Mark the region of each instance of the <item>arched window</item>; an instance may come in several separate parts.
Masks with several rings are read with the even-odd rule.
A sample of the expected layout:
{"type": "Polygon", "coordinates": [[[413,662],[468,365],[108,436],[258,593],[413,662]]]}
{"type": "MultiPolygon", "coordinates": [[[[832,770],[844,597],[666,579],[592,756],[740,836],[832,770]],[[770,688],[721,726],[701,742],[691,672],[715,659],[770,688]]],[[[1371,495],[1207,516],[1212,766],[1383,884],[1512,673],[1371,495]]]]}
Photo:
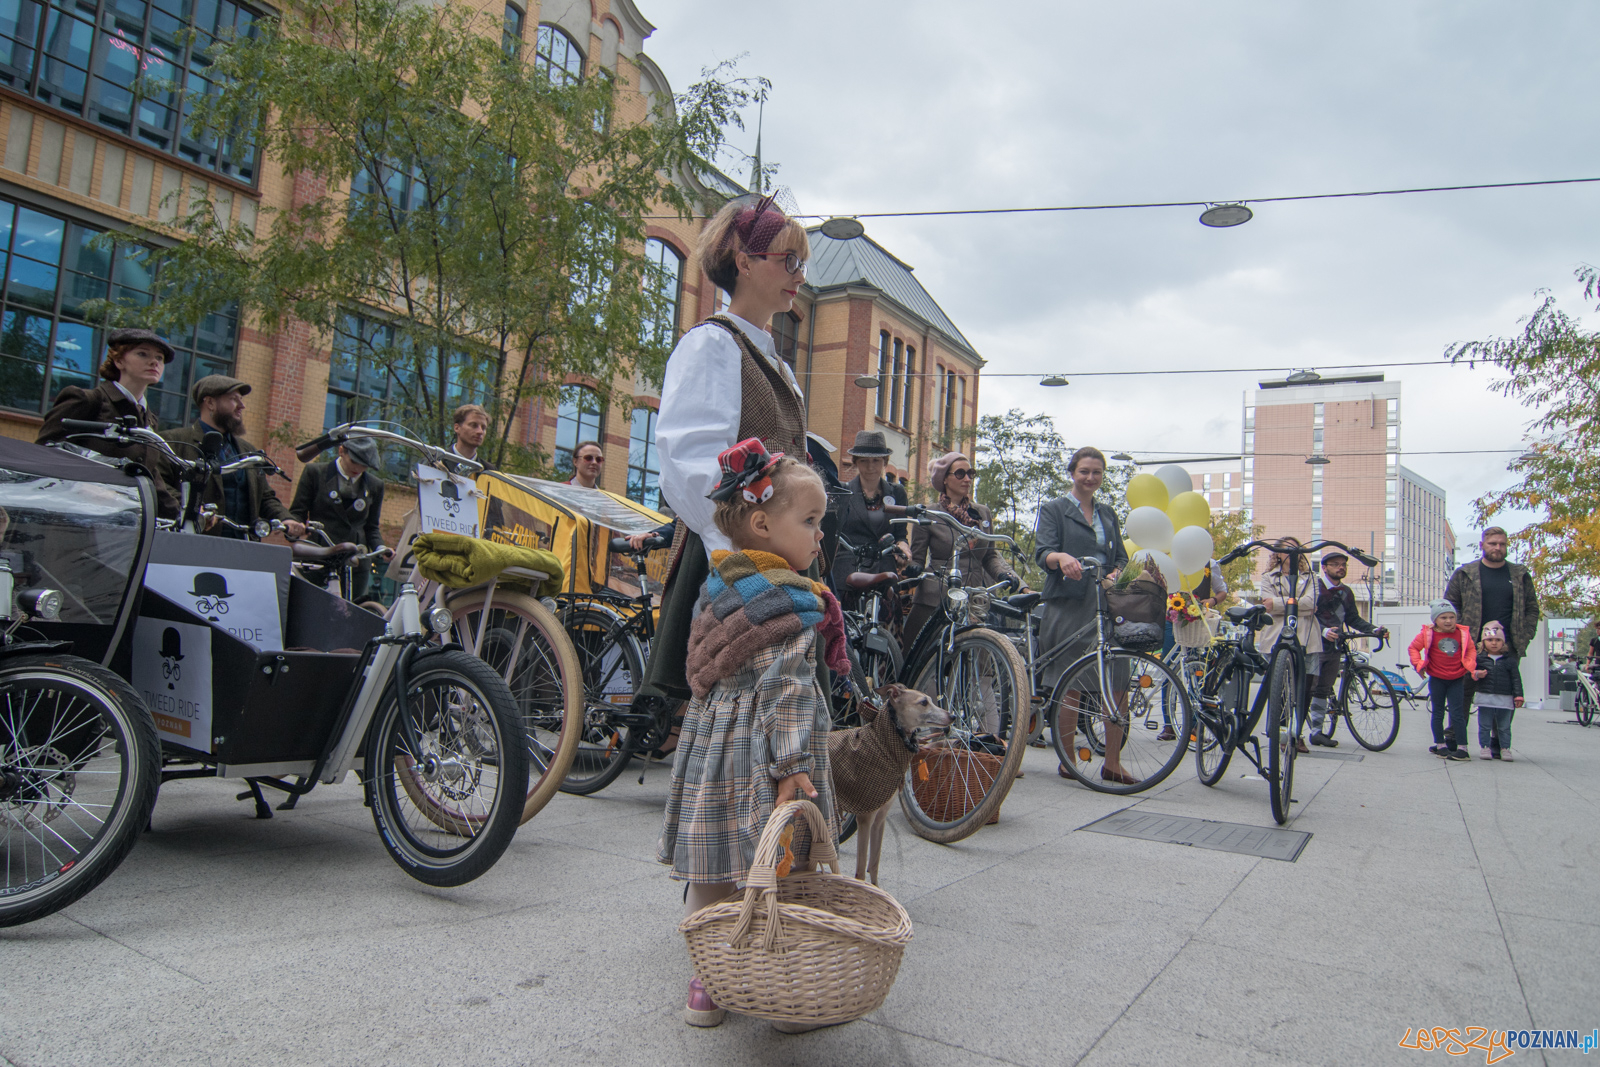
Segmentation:
{"type": "Polygon", "coordinates": [[[683,258],[672,245],[659,239],[649,238],[645,243],[645,253],[648,263],[645,279],[646,293],[654,297],[655,311],[644,319],[642,332],[645,340],[669,347],[675,342],[679,315],[683,258]]]}
{"type": "Polygon", "coordinates": [[[561,86],[573,84],[581,80],[583,68],[583,56],[575,42],[562,29],[542,23],[538,28],[534,69],[545,74],[552,84],[561,86]]]}
{"type": "Polygon", "coordinates": [[[571,384],[562,389],[558,409],[554,455],[554,468],[559,479],[570,478],[574,469],[573,455],[579,441],[600,440],[603,421],[603,408],[600,396],[593,388],[571,384]]]}
{"type": "Polygon", "coordinates": [[[515,4],[507,2],[504,11],[503,49],[507,55],[514,58],[520,54],[523,37],[525,16],[523,10],[515,4]]]}
{"type": "Polygon", "coordinates": [[[627,496],[651,508],[660,508],[659,475],[659,462],[655,437],[656,431],[657,411],[647,407],[635,407],[631,423],[627,496]]]}

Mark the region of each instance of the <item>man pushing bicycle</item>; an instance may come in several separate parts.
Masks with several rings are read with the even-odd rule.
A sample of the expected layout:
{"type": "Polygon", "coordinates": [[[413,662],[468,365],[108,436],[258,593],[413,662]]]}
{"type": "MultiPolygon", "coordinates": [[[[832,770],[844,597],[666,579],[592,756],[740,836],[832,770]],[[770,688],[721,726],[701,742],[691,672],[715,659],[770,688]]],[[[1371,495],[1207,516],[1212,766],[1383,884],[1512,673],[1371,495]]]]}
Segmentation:
{"type": "MultiPolygon", "coordinates": [[[[1343,583],[1348,567],[1348,556],[1341,548],[1329,547],[1320,555],[1321,571],[1317,587],[1315,615],[1326,643],[1317,657],[1318,668],[1311,692],[1310,721],[1310,744],[1323,747],[1337,747],[1338,741],[1328,736],[1323,729],[1332,692],[1341,670],[1342,642],[1351,630],[1378,637],[1387,637],[1388,629],[1374,626],[1360,615],[1352,590],[1343,583]]],[[[1304,743],[1296,738],[1297,751],[1308,751],[1304,743]]]]}

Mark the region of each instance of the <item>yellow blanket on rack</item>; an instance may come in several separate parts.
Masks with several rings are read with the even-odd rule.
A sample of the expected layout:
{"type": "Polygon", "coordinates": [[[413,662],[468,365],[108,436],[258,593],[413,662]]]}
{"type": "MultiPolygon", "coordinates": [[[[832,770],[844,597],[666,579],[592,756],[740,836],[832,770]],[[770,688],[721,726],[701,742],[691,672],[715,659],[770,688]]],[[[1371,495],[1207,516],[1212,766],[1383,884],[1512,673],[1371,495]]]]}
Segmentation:
{"type": "Polygon", "coordinates": [[[486,583],[510,567],[520,567],[545,573],[550,576],[537,590],[538,596],[551,596],[561,591],[564,574],[560,560],[551,552],[447,533],[427,533],[417,537],[412,546],[420,574],[425,578],[456,588],[486,583]]]}

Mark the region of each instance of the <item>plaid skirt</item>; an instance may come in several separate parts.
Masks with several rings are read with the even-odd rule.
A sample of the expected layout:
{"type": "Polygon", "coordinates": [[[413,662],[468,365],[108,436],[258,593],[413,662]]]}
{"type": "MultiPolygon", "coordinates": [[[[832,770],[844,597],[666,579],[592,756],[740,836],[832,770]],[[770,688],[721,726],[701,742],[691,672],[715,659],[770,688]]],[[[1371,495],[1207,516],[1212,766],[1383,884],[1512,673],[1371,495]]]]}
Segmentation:
{"type": "MultiPolygon", "coordinates": [[[[808,773],[818,794],[815,800],[836,841],[837,828],[827,747],[832,716],[817,681],[815,629],[809,628],[784,642],[762,650],[738,673],[718,683],[706,697],[692,700],[687,709],[676,753],[657,859],[672,868],[672,878],[702,884],[743,883],[754,860],[756,845],[776,802],[777,780],[800,771],[808,773]]],[[[793,848],[799,863],[809,855],[809,830],[804,820],[796,822],[793,848]]]]}

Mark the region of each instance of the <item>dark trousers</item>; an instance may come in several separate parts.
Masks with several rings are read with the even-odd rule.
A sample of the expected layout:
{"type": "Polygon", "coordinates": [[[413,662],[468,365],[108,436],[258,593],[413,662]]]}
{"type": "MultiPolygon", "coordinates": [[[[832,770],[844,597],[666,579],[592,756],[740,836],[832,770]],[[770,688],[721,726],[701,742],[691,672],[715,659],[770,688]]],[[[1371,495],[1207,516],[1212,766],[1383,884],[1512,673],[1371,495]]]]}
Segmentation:
{"type": "Polygon", "coordinates": [[[1480,705],[1477,710],[1479,717],[1479,740],[1481,748],[1485,748],[1497,753],[1502,749],[1511,747],[1511,726],[1515,708],[1487,707],[1480,705]]]}
{"type": "Polygon", "coordinates": [[[1467,710],[1464,698],[1464,677],[1448,680],[1429,677],[1428,682],[1431,707],[1431,723],[1435,744],[1443,744],[1451,751],[1467,744],[1467,710]],[[1443,727],[1447,711],[1449,719],[1449,732],[1447,736],[1443,727]]]}

